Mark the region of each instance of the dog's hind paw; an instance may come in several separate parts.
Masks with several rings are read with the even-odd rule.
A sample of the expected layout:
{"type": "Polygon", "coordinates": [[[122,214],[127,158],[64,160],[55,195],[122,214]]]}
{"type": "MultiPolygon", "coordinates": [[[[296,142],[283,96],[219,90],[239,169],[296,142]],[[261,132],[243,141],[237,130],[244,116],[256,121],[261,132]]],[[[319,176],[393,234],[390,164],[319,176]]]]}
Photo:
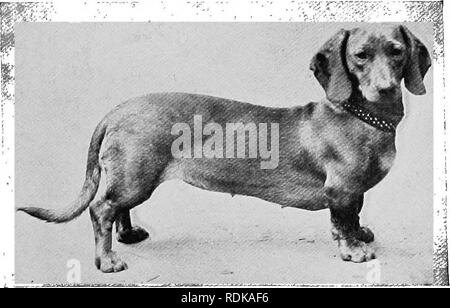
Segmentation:
{"type": "Polygon", "coordinates": [[[148,238],[149,237],[149,233],[142,228],[136,226],[131,229],[119,231],[117,234],[117,240],[122,243],[127,244],[132,244],[140,242],[148,238]]]}
{"type": "Polygon", "coordinates": [[[362,241],[356,240],[340,240],[339,245],[340,253],[342,260],[347,261],[355,262],[356,263],[367,262],[375,258],[375,252],[372,248],[362,241]]]}
{"type": "Polygon", "coordinates": [[[118,257],[117,256],[115,252],[111,251],[106,255],[99,257],[98,256],[95,260],[95,264],[97,268],[98,269],[104,273],[108,273],[119,272],[127,269],[128,267],[126,263],[124,262],[118,257]]]}
{"type": "Polygon", "coordinates": [[[356,237],[357,239],[366,243],[370,243],[374,241],[374,233],[367,227],[363,227],[362,225],[356,235],[356,237]]]}

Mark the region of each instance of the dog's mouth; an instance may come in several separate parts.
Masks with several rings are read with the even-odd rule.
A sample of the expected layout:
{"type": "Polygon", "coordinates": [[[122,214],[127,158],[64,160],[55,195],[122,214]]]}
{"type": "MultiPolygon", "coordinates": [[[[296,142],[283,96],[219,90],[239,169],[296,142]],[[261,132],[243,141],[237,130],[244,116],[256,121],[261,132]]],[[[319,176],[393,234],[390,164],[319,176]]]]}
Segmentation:
{"type": "Polygon", "coordinates": [[[396,101],[400,99],[402,95],[400,87],[394,87],[389,89],[383,90],[379,90],[369,85],[370,86],[365,86],[359,85],[359,90],[363,97],[369,102],[374,103],[378,103],[391,102],[396,101]]]}
{"type": "Polygon", "coordinates": [[[387,119],[391,119],[395,121],[401,119],[404,115],[404,108],[403,108],[401,92],[397,89],[392,89],[390,92],[392,93],[380,93],[367,87],[366,88],[359,86],[360,94],[365,102],[362,104],[373,113],[387,119]]]}

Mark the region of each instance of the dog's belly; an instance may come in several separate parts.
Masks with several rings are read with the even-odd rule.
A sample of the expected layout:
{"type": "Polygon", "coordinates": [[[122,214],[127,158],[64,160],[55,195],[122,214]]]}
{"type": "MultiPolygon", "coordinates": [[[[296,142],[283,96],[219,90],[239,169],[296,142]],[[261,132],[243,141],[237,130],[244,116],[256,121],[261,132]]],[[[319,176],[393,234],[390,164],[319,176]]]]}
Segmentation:
{"type": "Polygon", "coordinates": [[[260,169],[259,164],[256,160],[244,159],[184,159],[173,162],[169,165],[164,175],[164,180],[173,179],[180,179],[187,183],[199,188],[207,190],[254,197],[278,204],[284,207],[294,207],[309,210],[318,210],[326,208],[323,189],[324,179],[314,174],[297,172],[290,169],[260,169]]]}

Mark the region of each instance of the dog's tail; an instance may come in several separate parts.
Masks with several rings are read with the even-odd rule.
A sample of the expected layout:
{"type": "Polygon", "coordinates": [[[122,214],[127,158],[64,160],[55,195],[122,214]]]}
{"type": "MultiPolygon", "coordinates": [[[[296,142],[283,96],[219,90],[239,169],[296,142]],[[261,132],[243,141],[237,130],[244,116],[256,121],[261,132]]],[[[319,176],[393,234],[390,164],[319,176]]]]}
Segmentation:
{"type": "Polygon", "coordinates": [[[89,146],[85,181],[81,191],[77,199],[66,208],[59,210],[53,210],[36,207],[21,207],[16,210],[18,211],[22,211],[30,215],[45,221],[47,222],[62,223],[70,221],[81,215],[83,211],[87,208],[94,197],[98,189],[101,173],[101,169],[99,163],[99,152],[106,130],[106,123],[105,119],[99,123],[94,132],[89,146]]]}

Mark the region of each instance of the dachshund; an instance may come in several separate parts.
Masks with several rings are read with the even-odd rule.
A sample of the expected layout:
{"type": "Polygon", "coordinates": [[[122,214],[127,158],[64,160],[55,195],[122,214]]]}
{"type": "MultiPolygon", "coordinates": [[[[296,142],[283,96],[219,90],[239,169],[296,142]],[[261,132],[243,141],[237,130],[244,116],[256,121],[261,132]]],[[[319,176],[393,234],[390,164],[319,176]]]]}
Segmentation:
{"type": "MultiPolygon", "coordinates": [[[[120,272],[128,267],[112,249],[112,230],[115,223],[118,242],[135,243],[147,238],[149,233],[137,226],[132,226],[129,211],[149,198],[160,183],[174,179],[178,179],[201,189],[256,197],[279,205],[309,210],[330,209],[332,239],[337,240],[341,258],[346,261],[364,262],[375,258],[374,249],[368,244],[375,239],[371,230],[360,225],[359,216],[364,200],[364,194],[386,176],[394,161],[396,128],[404,115],[401,85],[402,79],[407,90],[417,96],[425,93],[424,78],[431,64],[430,56],[424,44],[403,25],[378,25],[367,28],[342,29],[329,39],[312,58],[310,68],[326,94],[326,99],[290,108],[270,108],[206,95],[182,93],[156,93],[131,99],[119,105],[103,118],[95,129],[89,145],[85,182],[77,199],[65,209],[53,210],[31,207],[17,208],[44,221],[58,223],[67,222],[77,217],[89,207],[95,238],[95,266],[103,272],[120,272]],[[276,146],[279,152],[275,168],[261,168],[262,155],[253,158],[221,157],[219,152],[214,157],[173,155],[173,146],[179,136],[172,134],[176,123],[192,123],[194,116],[200,116],[205,123],[224,126],[228,123],[276,123],[279,135],[276,146]],[[105,179],[105,190],[96,195],[102,173],[105,179]]],[[[194,137],[204,143],[225,138],[211,132],[194,137]]],[[[238,137],[252,131],[246,124],[243,129],[236,131],[238,137]]]]}

